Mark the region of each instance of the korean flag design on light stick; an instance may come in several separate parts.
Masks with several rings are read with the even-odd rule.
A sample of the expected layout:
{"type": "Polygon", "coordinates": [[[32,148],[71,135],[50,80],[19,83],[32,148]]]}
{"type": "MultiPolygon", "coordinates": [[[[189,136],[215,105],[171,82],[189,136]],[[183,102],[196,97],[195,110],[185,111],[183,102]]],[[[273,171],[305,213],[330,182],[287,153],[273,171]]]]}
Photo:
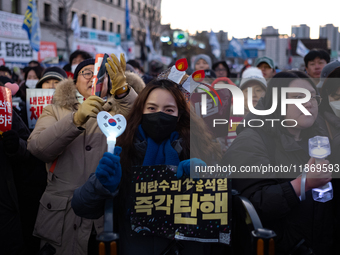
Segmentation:
{"type": "Polygon", "coordinates": [[[124,116],[120,114],[114,115],[113,117],[110,113],[103,111],[102,111],[98,113],[97,117],[97,121],[98,125],[101,130],[105,135],[107,138],[108,149],[107,151],[111,153],[113,153],[115,146],[116,142],[116,138],[118,137],[125,131],[126,127],[126,120],[124,116]]]}

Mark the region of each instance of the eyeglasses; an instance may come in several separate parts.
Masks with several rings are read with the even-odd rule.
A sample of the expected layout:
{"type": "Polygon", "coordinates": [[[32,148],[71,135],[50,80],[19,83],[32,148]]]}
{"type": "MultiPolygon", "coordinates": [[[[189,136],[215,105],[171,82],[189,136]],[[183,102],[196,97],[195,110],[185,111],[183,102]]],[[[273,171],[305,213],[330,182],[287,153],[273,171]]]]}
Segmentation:
{"type": "Polygon", "coordinates": [[[91,79],[93,76],[93,72],[89,70],[85,70],[81,72],[81,76],[82,74],[84,78],[87,79],[91,79]]]}
{"type": "MultiPolygon", "coordinates": [[[[308,101],[314,104],[320,105],[321,101],[321,96],[319,95],[314,95],[316,96],[311,96],[311,99],[308,101]]],[[[302,99],[306,97],[306,95],[296,95],[298,96],[293,96],[289,98],[296,99],[302,99]]]]}

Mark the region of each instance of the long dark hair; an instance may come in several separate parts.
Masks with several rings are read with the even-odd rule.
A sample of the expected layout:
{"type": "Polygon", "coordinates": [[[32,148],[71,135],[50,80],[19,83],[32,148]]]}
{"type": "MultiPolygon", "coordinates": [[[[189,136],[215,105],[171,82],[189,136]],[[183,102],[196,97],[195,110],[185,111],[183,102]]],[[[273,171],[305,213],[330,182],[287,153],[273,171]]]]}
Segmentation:
{"type": "Polygon", "coordinates": [[[39,81],[41,79],[42,75],[42,74],[44,70],[41,66],[35,66],[33,67],[29,67],[26,69],[25,70],[25,74],[24,78],[26,82],[28,75],[28,74],[32,69],[35,73],[39,81]]]}
{"type": "Polygon", "coordinates": [[[176,130],[179,134],[182,139],[183,137],[183,142],[182,146],[185,157],[189,157],[188,155],[189,146],[188,142],[186,138],[190,136],[189,131],[185,128],[190,126],[190,118],[187,104],[186,103],[180,90],[178,89],[176,84],[170,81],[164,80],[159,81],[153,80],[144,88],[136,99],[132,108],[126,119],[128,124],[126,129],[122,136],[117,139],[117,144],[122,147],[121,163],[123,168],[128,169],[131,167],[131,159],[136,153],[134,142],[135,135],[142,120],[143,112],[146,101],[149,95],[154,89],[159,88],[164,89],[171,93],[175,100],[178,108],[179,120],[177,124],[176,130]]]}
{"type": "Polygon", "coordinates": [[[326,111],[333,113],[333,111],[329,104],[329,100],[328,95],[334,96],[340,86],[340,67],[339,67],[335,69],[327,76],[327,77],[322,87],[321,94],[322,101],[319,107],[320,113],[322,113],[326,111]]]}
{"type": "Polygon", "coordinates": [[[140,93],[136,99],[127,117],[127,127],[124,133],[117,140],[117,145],[122,146],[121,160],[120,160],[122,168],[122,177],[120,187],[120,196],[117,197],[119,206],[114,211],[120,215],[120,218],[125,217],[125,207],[129,200],[128,196],[129,192],[132,165],[138,154],[135,148],[135,137],[138,127],[141,123],[143,114],[144,106],[150,93],[155,89],[160,88],[169,91],[174,98],[178,107],[179,119],[176,129],[181,139],[182,152],[180,156],[180,160],[188,159],[192,156],[200,158],[208,164],[210,159],[220,160],[222,155],[218,144],[212,142],[213,138],[206,130],[208,130],[203,120],[195,114],[192,106],[189,108],[184,96],[178,87],[178,85],[168,80],[152,80],[140,93]],[[199,137],[199,139],[195,139],[190,147],[190,135],[194,135],[194,137],[199,137]],[[192,131],[190,128],[190,122],[192,125],[192,131]]]}
{"type": "Polygon", "coordinates": [[[131,110],[126,119],[128,124],[126,129],[122,136],[117,139],[117,145],[122,146],[121,163],[123,171],[129,171],[132,165],[132,160],[130,160],[136,156],[136,151],[134,143],[135,135],[142,120],[143,112],[146,101],[150,93],[155,89],[159,88],[164,89],[171,93],[175,100],[178,108],[179,118],[176,129],[179,134],[179,136],[182,140],[181,144],[182,148],[181,159],[189,159],[191,154],[208,162],[213,154],[216,159],[221,159],[221,155],[216,148],[216,144],[212,142],[213,139],[210,133],[207,132],[208,129],[202,119],[196,115],[193,109],[190,110],[183,94],[178,87],[178,85],[168,80],[153,80],[143,89],[135,101],[131,110]],[[192,148],[190,148],[190,135],[196,138],[200,137],[192,142],[192,148]]]}

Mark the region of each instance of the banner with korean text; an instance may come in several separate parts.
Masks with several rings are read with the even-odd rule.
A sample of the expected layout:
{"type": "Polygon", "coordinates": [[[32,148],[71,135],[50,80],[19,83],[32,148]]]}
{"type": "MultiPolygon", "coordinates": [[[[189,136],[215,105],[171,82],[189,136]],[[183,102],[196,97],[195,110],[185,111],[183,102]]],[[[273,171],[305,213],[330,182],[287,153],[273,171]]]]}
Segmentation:
{"type": "Polygon", "coordinates": [[[36,123],[42,112],[44,107],[52,103],[53,95],[55,90],[53,89],[27,89],[26,92],[26,105],[27,111],[28,125],[30,129],[34,129],[36,123]]]}
{"type": "Polygon", "coordinates": [[[194,180],[188,177],[177,178],[176,174],[177,170],[177,166],[156,165],[158,166],[138,166],[132,168],[131,199],[130,209],[131,233],[132,236],[151,235],[156,235],[171,239],[190,240],[192,241],[230,244],[231,224],[230,220],[231,214],[231,207],[229,203],[231,200],[231,184],[229,179],[225,178],[215,178],[194,180]]]}
{"type": "Polygon", "coordinates": [[[0,134],[7,131],[11,130],[12,122],[12,97],[11,90],[5,87],[0,87],[0,134]]]}

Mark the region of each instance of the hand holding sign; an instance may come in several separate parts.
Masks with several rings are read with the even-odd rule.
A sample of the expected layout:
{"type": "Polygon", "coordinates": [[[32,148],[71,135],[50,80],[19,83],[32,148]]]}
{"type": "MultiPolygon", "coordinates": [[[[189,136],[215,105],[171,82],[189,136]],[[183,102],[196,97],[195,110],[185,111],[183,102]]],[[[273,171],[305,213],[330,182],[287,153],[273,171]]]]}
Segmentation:
{"type": "Polygon", "coordinates": [[[177,172],[177,178],[181,178],[183,175],[183,174],[189,177],[193,178],[198,179],[199,175],[198,174],[195,170],[196,166],[200,168],[201,166],[205,167],[207,166],[205,162],[200,159],[196,158],[191,158],[193,159],[189,159],[181,161],[178,167],[177,172]],[[195,176],[191,176],[191,171],[194,175],[196,172],[196,175],[195,176]]]}

